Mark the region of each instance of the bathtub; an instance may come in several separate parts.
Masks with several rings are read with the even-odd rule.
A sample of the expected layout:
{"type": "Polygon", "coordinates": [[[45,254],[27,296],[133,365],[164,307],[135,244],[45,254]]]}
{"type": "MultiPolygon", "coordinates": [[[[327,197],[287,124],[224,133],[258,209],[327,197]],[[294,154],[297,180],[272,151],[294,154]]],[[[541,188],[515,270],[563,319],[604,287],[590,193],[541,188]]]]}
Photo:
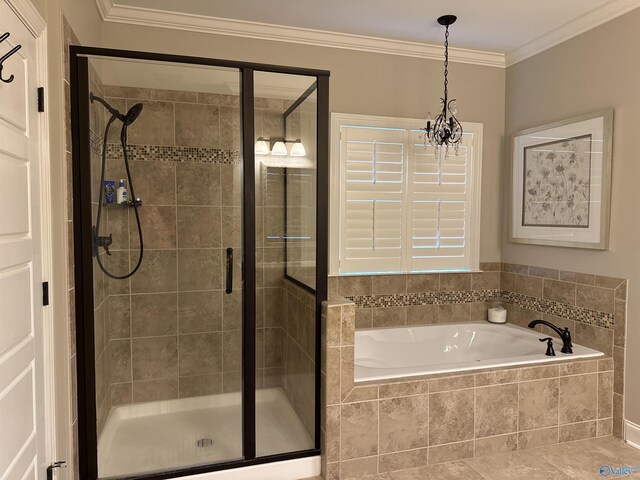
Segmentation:
{"type": "Polygon", "coordinates": [[[355,332],[355,348],[354,373],[356,382],[374,381],[493,368],[524,365],[602,356],[602,352],[574,344],[572,355],[559,352],[562,346],[561,340],[554,340],[556,357],[545,356],[546,344],[538,339],[549,336],[548,330],[543,333],[510,324],[497,325],[486,322],[450,324],[424,326],[360,330],[355,332]]]}

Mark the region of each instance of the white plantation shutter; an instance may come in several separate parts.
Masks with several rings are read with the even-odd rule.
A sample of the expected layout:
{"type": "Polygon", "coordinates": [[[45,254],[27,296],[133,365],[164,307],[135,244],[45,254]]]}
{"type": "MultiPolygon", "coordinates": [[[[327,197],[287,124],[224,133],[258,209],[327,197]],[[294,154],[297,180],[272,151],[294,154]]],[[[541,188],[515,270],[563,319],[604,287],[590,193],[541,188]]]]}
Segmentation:
{"type": "Polygon", "coordinates": [[[448,156],[442,155],[437,159],[434,147],[425,147],[418,131],[411,131],[410,153],[407,204],[407,228],[408,236],[407,257],[408,271],[435,270],[461,270],[470,268],[471,238],[471,217],[473,200],[472,171],[473,133],[465,133],[457,154],[451,149],[448,156]]]}
{"type": "Polygon", "coordinates": [[[333,123],[334,134],[333,171],[340,173],[332,179],[332,213],[339,209],[339,215],[332,216],[331,274],[466,270],[478,268],[479,230],[479,189],[482,140],[482,125],[463,123],[465,133],[457,155],[451,150],[448,157],[436,158],[434,147],[425,147],[419,131],[423,121],[416,120],[334,114],[333,123]]]}
{"type": "Polygon", "coordinates": [[[343,190],[343,203],[342,207],[344,222],[341,230],[342,250],[342,268],[349,272],[385,272],[401,270],[404,256],[404,232],[403,204],[405,192],[406,160],[406,132],[402,129],[393,129],[345,127],[341,131],[342,137],[341,146],[343,190]]]}

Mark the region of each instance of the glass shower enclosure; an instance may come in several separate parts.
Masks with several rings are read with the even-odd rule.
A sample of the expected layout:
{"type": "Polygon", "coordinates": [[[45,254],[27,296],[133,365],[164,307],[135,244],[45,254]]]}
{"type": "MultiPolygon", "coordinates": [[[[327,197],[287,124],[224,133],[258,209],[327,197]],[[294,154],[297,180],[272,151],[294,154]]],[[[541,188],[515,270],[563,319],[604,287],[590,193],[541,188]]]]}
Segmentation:
{"type": "Polygon", "coordinates": [[[327,229],[328,127],[328,72],[137,52],[71,47],[74,229],[80,468],[81,478],[167,478],[319,454],[320,357],[319,330],[320,304],[327,296],[327,239],[316,234],[327,229]]]}

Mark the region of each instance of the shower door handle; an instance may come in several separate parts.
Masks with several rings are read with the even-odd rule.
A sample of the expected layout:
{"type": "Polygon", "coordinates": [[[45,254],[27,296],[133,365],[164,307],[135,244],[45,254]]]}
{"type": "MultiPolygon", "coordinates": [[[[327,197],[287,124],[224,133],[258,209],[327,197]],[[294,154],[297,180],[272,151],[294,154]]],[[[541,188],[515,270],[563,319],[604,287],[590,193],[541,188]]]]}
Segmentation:
{"type": "Polygon", "coordinates": [[[227,258],[226,267],[226,288],[225,292],[228,294],[231,294],[233,290],[233,248],[229,247],[226,251],[227,258]]]}

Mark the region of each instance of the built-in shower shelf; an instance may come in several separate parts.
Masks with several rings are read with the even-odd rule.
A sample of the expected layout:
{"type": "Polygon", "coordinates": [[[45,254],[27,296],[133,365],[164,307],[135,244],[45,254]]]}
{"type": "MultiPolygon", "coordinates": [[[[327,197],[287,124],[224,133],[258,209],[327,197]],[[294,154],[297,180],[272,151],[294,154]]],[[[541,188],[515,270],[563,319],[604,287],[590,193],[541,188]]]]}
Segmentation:
{"type": "MultiPolygon", "coordinates": [[[[128,207],[132,208],[134,206],[134,202],[129,202],[123,203],[117,204],[119,203],[109,203],[103,202],[102,205],[103,207],[118,208],[124,208],[128,207]]],[[[139,201],[138,201],[136,207],[141,207],[143,202],[139,201]]]]}

